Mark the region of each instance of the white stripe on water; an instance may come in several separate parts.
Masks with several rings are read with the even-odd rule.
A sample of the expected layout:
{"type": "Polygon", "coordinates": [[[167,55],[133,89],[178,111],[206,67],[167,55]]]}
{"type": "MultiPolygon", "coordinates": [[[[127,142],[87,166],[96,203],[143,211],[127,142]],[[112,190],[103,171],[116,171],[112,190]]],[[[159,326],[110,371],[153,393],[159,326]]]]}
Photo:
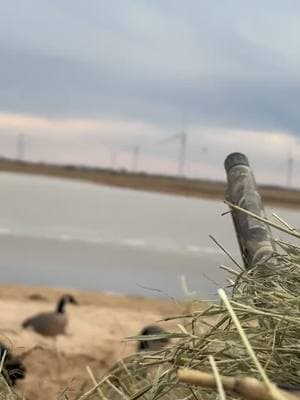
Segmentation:
{"type": "MultiPolygon", "coordinates": [[[[49,178],[1,173],[0,178],[1,205],[0,210],[0,269],[2,281],[64,286],[69,286],[147,295],[157,295],[157,292],[146,291],[140,286],[149,286],[166,292],[172,296],[179,296],[181,292],[179,281],[180,275],[185,275],[188,283],[204,297],[210,297],[216,292],[217,286],[225,282],[225,275],[218,267],[220,263],[230,264],[227,258],[209,238],[209,234],[215,236],[229,252],[239,259],[239,253],[230,215],[220,217],[227,207],[221,202],[179,197],[99,186],[87,183],[49,178]]],[[[299,212],[284,210],[274,210],[282,217],[295,226],[300,226],[299,212]]]]}

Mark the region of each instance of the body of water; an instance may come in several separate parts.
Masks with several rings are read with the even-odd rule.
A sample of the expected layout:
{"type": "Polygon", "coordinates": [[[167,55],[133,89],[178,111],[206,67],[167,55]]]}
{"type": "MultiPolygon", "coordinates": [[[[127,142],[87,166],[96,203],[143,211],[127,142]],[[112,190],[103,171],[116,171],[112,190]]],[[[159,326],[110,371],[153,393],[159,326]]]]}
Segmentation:
{"type": "MultiPolygon", "coordinates": [[[[197,292],[203,298],[213,298],[218,287],[225,284],[226,274],[218,268],[221,263],[232,265],[228,259],[209,237],[211,233],[240,262],[238,247],[230,215],[220,216],[227,209],[223,202],[180,197],[99,186],[88,183],[8,173],[0,173],[0,192],[1,196],[0,219],[0,270],[2,283],[23,283],[33,285],[60,286],[148,296],[162,296],[179,297],[183,295],[180,276],[185,276],[189,289],[197,292]]],[[[295,227],[300,227],[300,217],[298,212],[287,210],[274,210],[295,227]]]]}

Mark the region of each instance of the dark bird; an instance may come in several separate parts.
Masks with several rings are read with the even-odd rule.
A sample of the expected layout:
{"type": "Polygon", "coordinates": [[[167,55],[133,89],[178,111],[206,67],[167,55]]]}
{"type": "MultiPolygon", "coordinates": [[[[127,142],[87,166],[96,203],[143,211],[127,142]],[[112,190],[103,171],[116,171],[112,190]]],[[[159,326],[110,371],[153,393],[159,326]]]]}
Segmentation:
{"type": "Polygon", "coordinates": [[[7,346],[0,342],[0,359],[4,358],[3,364],[3,368],[2,372],[7,382],[10,386],[14,386],[17,380],[22,379],[24,379],[26,374],[26,368],[22,361],[13,355],[11,351],[9,350],[7,346]]]}
{"type": "Polygon", "coordinates": [[[300,395],[300,384],[287,384],[283,383],[281,384],[277,384],[277,385],[280,389],[295,393],[295,394],[300,395]]]}
{"type": "Polygon", "coordinates": [[[47,336],[51,336],[53,337],[60,334],[65,334],[66,327],[68,322],[68,318],[65,312],[65,306],[67,303],[78,304],[74,297],[71,295],[63,295],[59,300],[56,307],[55,311],[51,312],[46,312],[38,314],[32,317],[25,320],[22,324],[23,328],[32,330],[42,335],[47,336]]]}
{"type": "MultiPolygon", "coordinates": [[[[139,341],[137,349],[138,352],[147,351],[157,351],[161,349],[166,346],[169,342],[169,338],[164,337],[157,339],[153,339],[149,338],[148,340],[143,340],[139,341]]],[[[157,325],[149,325],[144,327],[140,333],[140,336],[157,335],[162,335],[166,333],[162,328],[157,325]]]]}

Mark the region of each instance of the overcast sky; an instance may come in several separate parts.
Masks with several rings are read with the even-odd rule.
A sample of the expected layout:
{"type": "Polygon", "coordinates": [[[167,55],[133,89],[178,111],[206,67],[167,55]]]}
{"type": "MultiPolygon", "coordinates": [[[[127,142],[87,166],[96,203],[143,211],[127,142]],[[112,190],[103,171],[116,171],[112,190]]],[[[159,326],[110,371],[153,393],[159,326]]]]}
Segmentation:
{"type": "Polygon", "coordinates": [[[300,1],[255,0],[250,2],[229,0],[225,2],[193,0],[48,0],[0,1],[0,112],[1,154],[15,157],[17,133],[24,133],[26,138],[26,158],[59,162],[71,162],[109,166],[113,159],[118,167],[131,168],[131,146],[142,146],[138,169],[176,174],[179,145],[177,140],[160,145],[159,141],[184,128],[188,135],[186,174],[224,180],[223,160],[230,151],[243,151],[248,155],[259,181],[285,184],[288,153],[295,159],[293,184],[300,187],[300,111],[300,1]]]}

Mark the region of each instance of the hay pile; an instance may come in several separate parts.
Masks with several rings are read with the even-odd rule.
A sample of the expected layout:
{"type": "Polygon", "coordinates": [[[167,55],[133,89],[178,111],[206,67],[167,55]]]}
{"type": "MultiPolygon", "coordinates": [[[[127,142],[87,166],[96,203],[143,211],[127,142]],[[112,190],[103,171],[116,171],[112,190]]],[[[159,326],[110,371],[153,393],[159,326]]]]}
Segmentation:
{"type": "Polygon", "coordinates": [[[8,384],[6,380],[2,374],[5,371],[2,371],[1,375],[0,373],[0,399],[7,400],[21,400],[21,396],[20,398],[15,392],[8,384]]]}
{"type": "MultiPolygon", "coordinates": [[[[80,400],[113,399],[162,399],[166,400],[171,399],[215,399],[220,394],[221,398],[225,398],[222,388],[220,375],[244,377],[253,377],[265,383],[267,388],[271,381],[277,384],[300,384],[300,248],[279,241],[278,253],[261,265],[256,265],[250,270],[226,268],[233,279],[230,285],[232,295],[229,302],[224,292],[219,292],[223,300],[218,304],[211,304],[202,312],[193,311],[188,315],[178,317],[178,331],[164,335],[175,340],[172,346],[155,353],[132,356],[120,362],[103,378],[92,376],[94,383],[98,382],[98,386],[80,398],[80,400]],[[213,374],[214,381],[218,381],[219,389],[206,388],[179,382],[178,373],[183,367],[194,370],[205,371],[213,374]]],[[[250,389],[249,398],[263,399],[288,398],[289,394],[283,395],[276,390],[273,394],[268,393],[268,397],[254,396],[250,389]]],[[[231,391],[225,394],[227,399],[239,399],[239,395],[231,391]]]]}

